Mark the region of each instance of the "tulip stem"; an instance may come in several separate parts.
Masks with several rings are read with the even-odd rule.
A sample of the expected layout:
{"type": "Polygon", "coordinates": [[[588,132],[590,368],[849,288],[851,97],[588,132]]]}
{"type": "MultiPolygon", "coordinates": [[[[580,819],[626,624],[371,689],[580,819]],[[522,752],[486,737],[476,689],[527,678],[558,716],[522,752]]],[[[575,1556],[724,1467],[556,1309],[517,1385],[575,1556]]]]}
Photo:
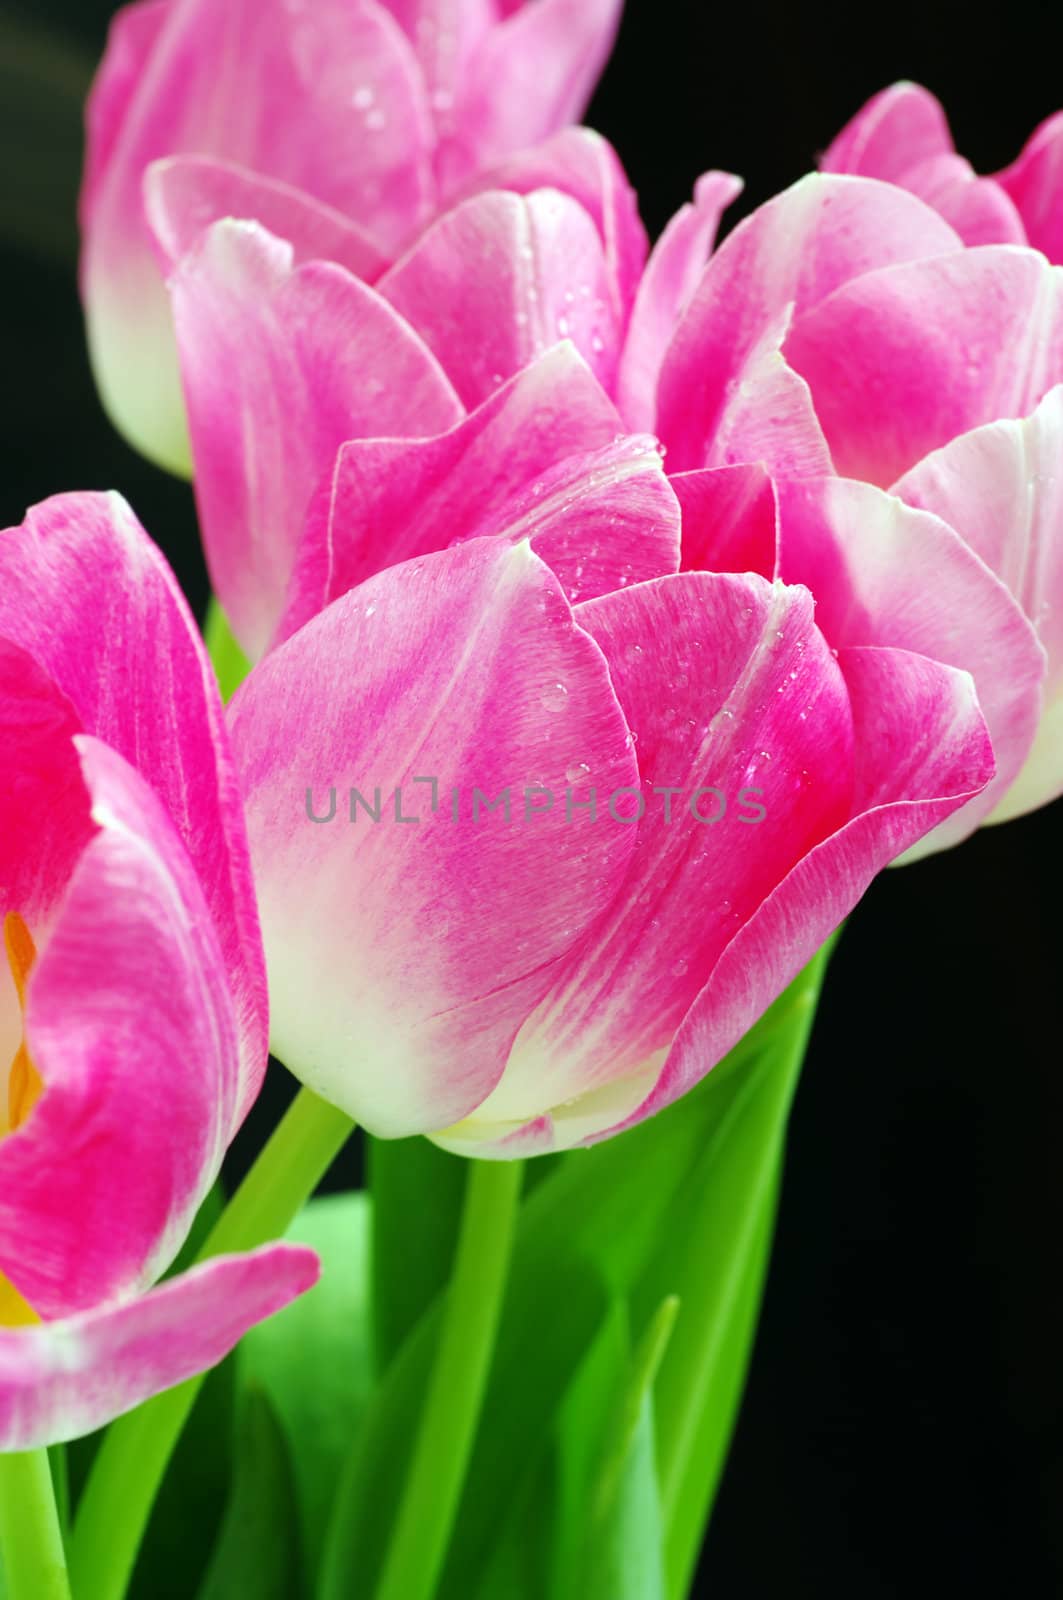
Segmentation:
{"type": "Polygon", "coordinates": [[[523,1163],[476,1161],[471,1164],[453,1273],[443,1307],[438,1347],[403,1494],[376,1600],[428,1600],[434,1595],[450,1539],[481,1411],[507,1279],[519,1202],[523,1163]]]}
{"type": "MultiPolygon", "coordinates": [[[[200,1374],[150,1400],[110,1426],[99,1449],[79,1504],[71,1546],[71,1564],[78,1600],[123,1600],[151,1511],[175,1447],[206,1375],[200,1374]]],[[[284,1234],[355,1127],[348,1116],[303,1087],[297,1095],[203,1245],[198,1260],[257,1247],[284,1234]]]]}
{"type": "Polygon", "coordinates": [[[48,1453],[44,1447],[34,1450],[0,1455],[0,1591],[11,1600],[70,1600],[70,1584],[48,1453]]]}

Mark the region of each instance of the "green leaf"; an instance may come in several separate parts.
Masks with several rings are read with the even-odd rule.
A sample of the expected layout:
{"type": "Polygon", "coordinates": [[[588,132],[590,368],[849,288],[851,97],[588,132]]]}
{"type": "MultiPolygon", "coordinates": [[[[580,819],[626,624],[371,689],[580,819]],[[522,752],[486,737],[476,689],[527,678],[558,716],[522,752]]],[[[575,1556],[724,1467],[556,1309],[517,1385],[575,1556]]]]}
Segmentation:
{"type": "Polygon", "coordinates": [[[375,1371],[384,1372],[414,1327],[446,1285],[451,1270],[461,1217],[468,1163],[421,1138],[390,1141],[367,1139],[369,1186],[372,1197],[371,1296],[375,1371]]]}
{"type": "Polygon", "coordinates": [[[199,1600],[234,1600],[245,1595],[260,1600],[291,1600],[298,1592],[300,1569],[295,1489],[287,1441],[267,1394],[252,1385],[242,1396],[236,1446],[236,1469],[232,1492],[209,1570],[199,1592],[199,1600]]]}
{"type": "Polygon", "coordinates": [[[320,1283],[275,1316],[250,1329],[241,1347],[243,1373],[247,1381],[260,1387],[270,1399],[294,1447],[295,1487],[307,1572],[313,1574],[319,1563],[331,1501],[353,1437],[367,1405],[371,1384],[367,1262],[370,1223],[368,1195],[361,1193],[322,1197],[311,1201],[298,1216],[285,1237],[314,1247],[323,1261],[320,1283]]]}
{"type": "Polygon", "coordinates": [[[217,677],[222,699],[227,702],[250,672],[251,666],[233,635],[227,619],[216,598],[210,597],[203,631],[205,644],[217,677]]]}

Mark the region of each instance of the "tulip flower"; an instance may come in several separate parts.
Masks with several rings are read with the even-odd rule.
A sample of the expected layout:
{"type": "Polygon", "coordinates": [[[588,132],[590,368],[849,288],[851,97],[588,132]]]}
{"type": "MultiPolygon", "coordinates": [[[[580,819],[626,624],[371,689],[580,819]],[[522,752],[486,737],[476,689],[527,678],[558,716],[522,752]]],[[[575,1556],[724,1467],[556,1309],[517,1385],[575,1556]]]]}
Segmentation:
{"type": "Polygon", "coordinates": [[[915,193],[940,212],[967,244],[1027,243],[1043,252],[1052,262],[1063,263],[1063,112],[1057,112],[1039,125],[1014,163],[989,177],[978,177],[967,161],[956,153],[944,110],[935,96],[918,84],[900,82],[874,96],[836,137],[819,164],[822,171],[866,176],[895,183],[915,193]]]}
{"type": "Polygon", "coordinates": [[[716,528],[712,505],[764,494],[756,472],[738,485],[692,485],[684,492],[684,534],[712,565],[728,564],[718,552],[732,542],[755,571],[811,585],[831,644],[913,648],[973,673],[994,744],[998,772],[992,784],[930,843],[952,843],[986,820],[1003,820],[1063,793],[1063,640],[1056,601],[1063,572],[1063,525],[1055,464],[1063,447],[1063,272],[1032,249],[1014,246],[968,247],[938,213],[902,188],[859,177],[811,176],[766,205],[737,228],[710,260],[663,361],[654,423],[679,477],[726,468],[765,466],[782,487],[766,529],[728,511],[716,528]]]}
{"type": "Polygon", "coordinates": [[[266,1008],[262,954],[244,828],[218,694],[193,622],[164,562],[118,496],[71,493],[31,509],[23,526],[0,534],[0,698],[6,738],[0,870],[0,1451],[22,1450],[77,1436],[218,1361],[249,1327],[310,1286],[318,1271],[313,1253],[282,1244],[239,1256],[222,1256],[160,1284],[218,1170],[227,1146],[260,1086],[266,1062],[266,1008]]]}
{"type": "Polygon", "coordinates": [[[89,102],[86,165],[80,205],[83,235],[82,284],[93,364],[102,397],[117,425],[144,453],[178,471],[187,470],[187,449],[177,368],[162,277],[145,222],[143,182],[150,163],[169,157],[183,163],[186,200],[200,227],[221,216],[251,217],[372,279],[476,175],[578,119],[595,84],[617,28],[621,0],[256,0],[142,0],[118,12],[89,102]]]}
{"type": "MultiPolygon", "coordinates": [[[[674,571],[679,554],[660,536],[657,574],[630,581],[631,537],[599,531],[592,598],[569,602],[585,507],[566,509],[563,497],[534,529],[518,523],[382,570],[329,603],[256,666],[229,707],[234,751],[246,803],[270,978],[273,1049],[309,1086],[384,1137],[427,1132],[452,1150],[509,1158],[593,1142],[639,1121],[686,1091],[742,1036],[854,904],[878,869],[978,792],[993,773],[991,748],[969,675],[902,648],[829,648],[807,589],[750,575],[674,571]]],[[[376,505],[385,505],[387,485],[368,477],[376,505]]]]}

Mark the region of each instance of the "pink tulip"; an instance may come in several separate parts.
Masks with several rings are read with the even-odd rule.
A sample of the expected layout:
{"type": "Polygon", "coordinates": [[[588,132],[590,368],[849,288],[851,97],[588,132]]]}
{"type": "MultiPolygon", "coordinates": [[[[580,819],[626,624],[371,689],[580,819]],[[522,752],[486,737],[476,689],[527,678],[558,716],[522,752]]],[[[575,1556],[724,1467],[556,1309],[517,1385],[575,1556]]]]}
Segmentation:
{"type": "Polygon", "coordinates": [[[187,469],[187,450],[177,369],[162,279],[145,224],[143,182],[150,163],[173,157],[181,170],[184,226],[197,230],[220,216],[251,217],[372,279],[476,175],[579,118],[609,52],[622,0],[142,0],[118,12],[89,104],[87,159],[80,207],[84,242],[82,281],[93,362],[102,397],[118,426],[144,453],[179,471],[187,469]]]}
{"type": "Polygon", "coordinates": [[[668,446],[670,468],[682,475],[745,466],[753,472],[744,482],[684,489],[684,543],[700,551],[695,564],[728,565],[722,549],[766,576],[809,584],[818,599],[818,619],[833,646],[903,646],[972,672],[993,739],[998,771],[993,783],[929,842],[931,847],[960,839],[982,821],[1011,817],[1063,793],[1063,638],[1058,601],[1063,575],[1063,513],[1055,464],[1063,451],[1063,272],[1028,247],[967,247],[938,213],[902,188],[863,178],[811,175],[735,228],[707,266],[662,362],[653,426],[668,446]],[[777,504],[765,492],[757,467],[767,468],[780,485],[777,504]],[[726,509],[759,497],[759,521],[726,509]]]}
{"type": "Polygon", "coordinates": [[[74,493],[46,501],[0,538],[0,692],[7,737],[0,837],[0,907],[5,942],[0,974],[0,1450],[19,1450],[77,1436],[219,1360],[249,1327],[312,1285],[318,1268],[313,1253],[284,1245],[214,1260],[152,1289],[173,1258],[263,1077],[267,1028],[264,972],[245,833],[218,694],[192,619],[162,559],[118,496],[74,493]]]}
{"type": "Polygon", "coordinates": [[[635,1123],[683,1093],[736,1042],[854,904],[878,869],[977,793],[993,773],[991,749],[969,676],[902,648],[829,648],[807,589],[748,575],[677,571],[676,517],[658,466],[606,446],[575,497],[561,474],[517,506],[495,505],[488,533],[472,507],[457,518],[467,542],[429,553],[493,449],[521,395],[519,387],[443,439],[411,446],[398,472],[394,445],[347,447],[330,515],[354,515],[368,527],[356,561],[372,566],[375,536],[408,503],[424,505],[428,531],[408,534],[417,553],[331,600],[326,567],[317,566],[323,608],[254,669],[230,707],[234,751],[245,793],[270,977],[273,1048],[301,1078],[383,1137],[427,1132],[452,1150],[504,1158],[593,1142],[635,1123]],[[654,557],[636,552],[637,523],[599,513],[629,471],[654,557]]]}
{"type": "MultiPolygon", "coordinates": [[[[586,130],[572,129],[513,158],[429,228],[370,288],[336,253],[326,262],[314,253],[330,241],[295,228],[282,239],[257,222],[225,220],[199,227],[201,173],[185,163],[159,163],[147,174],[147,207],[156,240],[167,261],[194,458],[200,519],[214,588],[246,652],[255,659],[267,648],[281,620],[305,519],[316,491],[331,477],[340,445],[365,438],[436,438],[493,401],[509,382],[569,346],[522,396],[552,418],[556,461],[586,448],[586,412],[594,410],[595,446],[652,420],[655,381],[668,339],[709,254],[722,210],[741,186],[726,174],[708,174],[646,263],[647,242],[624,173],[607,143],[586,130]]],[[[521,489],[523,452],[506,458],[506,493],[521,489]]],[[[402,559],[380,548],[376,565],[402,559]]]]}
{"type": "Polygon", "coordinates": [[[820,163],[822,171],[866,176],[895,183],[915,193],[940,212],[967,244],[1027,243],[1042,251],[1052,262],[1063,263],[1063,111],[1048,118],[1033,133],[1015,163],[990,177],[978,177],[967,161],[956,153],[943,108],[931,93],[917,84],[900,82],[874,96],[836,137],[820,163]]]}

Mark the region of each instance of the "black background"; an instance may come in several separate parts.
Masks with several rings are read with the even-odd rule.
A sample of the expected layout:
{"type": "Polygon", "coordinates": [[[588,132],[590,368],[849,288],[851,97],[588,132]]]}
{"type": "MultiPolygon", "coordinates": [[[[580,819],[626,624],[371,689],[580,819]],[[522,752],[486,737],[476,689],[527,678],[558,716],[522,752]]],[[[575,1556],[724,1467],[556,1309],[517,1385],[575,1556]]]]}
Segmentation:
{"type": "MultiPolygon", "coordinates": [[[[853,917],[834,962],[795,1113],[777,1247],[746,1401],[698,1581],[712,1597],[863,1600],[995,1592],[1038,1600],[1063,1592],[1063,1304],[1059,1273],[1063,892],[1063,802],[922,864],[884,874],[853,917]]],[[[983,171],[1010,162],[1036,122],[1063,104],[1063,13],[1057,0],[1006,7],[897,3],[887,6],[630,0],[618,49],[588,118],[619,147],[655,235],[706,166],[729,168],[748,180],[736,217],[800,175],[867,95],[902,76],[924,82],[945,100],[960,149],[983,171]]],[[[18,522],[27,504],[61,488],[120,488],[174,564],[195,604],[206,599],[190,491],[142,462],[112,433],[97,404],[85,360],[74,278],[81,99],[112,8],[103,0],[27,0],[0,8],[0,230],[3,240],[0,520],[18,522]]],[[[242,1139],[244,1159],[286,1091],[276,1080],[242,1139]]]]}

